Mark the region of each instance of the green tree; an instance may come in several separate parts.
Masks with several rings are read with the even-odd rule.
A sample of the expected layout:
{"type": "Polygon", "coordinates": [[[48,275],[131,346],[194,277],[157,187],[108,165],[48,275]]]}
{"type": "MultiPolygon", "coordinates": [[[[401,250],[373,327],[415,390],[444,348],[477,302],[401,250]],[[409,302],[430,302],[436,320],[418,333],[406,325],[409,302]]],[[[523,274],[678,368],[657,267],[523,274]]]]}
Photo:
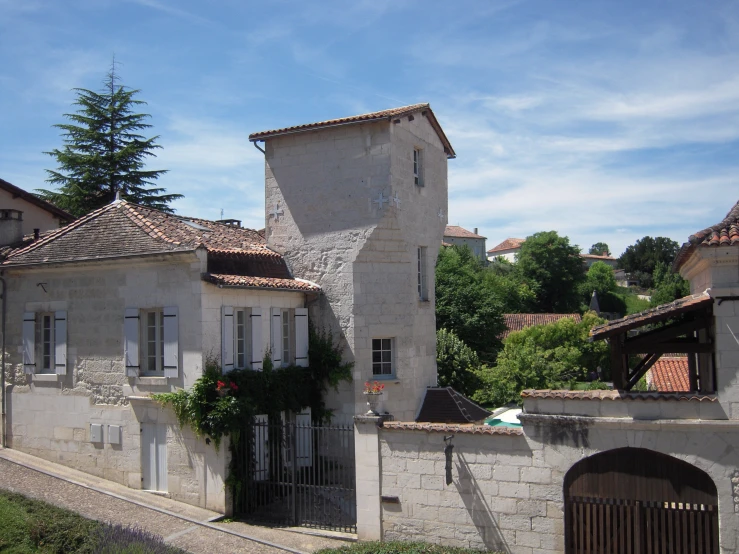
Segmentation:
{"type": "Polygon", "coordinates": [[[74,113],[63,115],[72,122],[54,126],[62,130],[64,146],[45,153],[55,158],[59,166],[57,170],[47,170],[49,177],[46,181],[59,188],[55,190],[37,190],[40,197],[79,217],[111,202],[119,191],[123,199],[167,212],[174,212],[167,204],[183,196],[179,194],[165,194],[165,189],[154,186],[154,181],[167,170],[145,170],[145,159],[155,157],[154,150],[162,147],[155,142],[159,137],[144,138],[139,132],[152,126],[145,122],[149,115],[135,112],[136,108],[146,103],[135,98],[140,90],[131,90],[119,84],[114,62],[104,81],[104,88],[99,92],[79,88],[75,89],[77,98],[74,104],[80,108],[74,113]]]}
{"type": "Polygon", "coordinates": [[[617,285],[613,270],[608,264],[599,261],[592,264],[586,274],[582,287],[583,292],[587,303],[594,290],[599,298],[607,294],[616,290],[617,285]]]}
{"type": "Polygon", "coordinates": [[[589,312],[583,316],[581,323],[567,317],[547,325],[535,326],[510,334],[506,340],[504,348],[498,357],[496,367],[482,369],[477,372],[483,386],[472,396],[475,401],[485,404],[499,406],[512,402],[520,402],[520,391],[527,389],[556,389],[585,379],[599,368],[608,370],[609,349],[605,341],[588,341],[591,328],[606,321],[589,312]]]}
{"type": "Polygon", "coordinates": [[[451,330],[484,361],[493,361],[501,345],[498,336],[504,331],[503,312],[503,305],[497,295],[491,293],[485,282],[483,266],[468,247],[443,247],[439,254],[436,267],[436,328],[451,330]]]}
{"type": "Polygon", "coordinates": [[[609,255],[610,251],[608,245],[603,242],[597,242],[591,246],[588,253],[592,255],[609,255]]]}
{"type": "Polygon", "coordinates": [[[669,266],[674,259],[679,247],[678,243],[666,237],[655,237],[646,236],[629,246],[619,258],[619,267],[638,279],[640,287],[651,288],[654,284],[653,274],[658,263],[662,263],[669,266]]]}
{"type": "Polygon", "coordinates": [[[480,361],[476,353],[470,348],[451,331],[440,328],[437,332],[437,351],[436,356],[439,386],[451,386],[457,391],[466,395],[470,395],[478,389],[478,379],[476,373],[480,368],[480,361]]]}
{"type": "Polygon", "coordinates": [[[690,294],[690,287],[689,282],[684,279],[677,273],[673,272],[670,266],[660,262],[656,266],[653,274],[654,284],[654,289],[651,296],[650,305],[653,307],[668,303],[690,294]]]}
{"type": "Polygon", "coordinates": [[[568,237],[561,237],[554,231],[540,232],[526,238],[517,256],[516,268],[519,275],[536,293],[536,311],[546,313],[567,313],[576,311],[580,305],[580,284],[586,279],[578,247],[570,244],[568,237]]]}

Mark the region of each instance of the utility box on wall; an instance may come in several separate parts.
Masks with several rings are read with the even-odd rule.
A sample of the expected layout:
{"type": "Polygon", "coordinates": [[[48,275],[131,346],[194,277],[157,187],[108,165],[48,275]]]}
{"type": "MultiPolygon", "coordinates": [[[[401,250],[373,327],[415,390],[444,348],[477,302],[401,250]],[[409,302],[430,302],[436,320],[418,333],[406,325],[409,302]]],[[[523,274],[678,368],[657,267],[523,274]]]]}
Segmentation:
{"type": "Polygon", "coordinates": [[[94,443],[103,443],[103,428],[102,424],[90,424],[90,441],[94,443]]]}
{"type": "Polygon", "coordinates": [[[109,441],[108,439],[109,444],[114,445],[121,445],[121,426],[115,425],[108,425],[108,435],[109,441]]]}

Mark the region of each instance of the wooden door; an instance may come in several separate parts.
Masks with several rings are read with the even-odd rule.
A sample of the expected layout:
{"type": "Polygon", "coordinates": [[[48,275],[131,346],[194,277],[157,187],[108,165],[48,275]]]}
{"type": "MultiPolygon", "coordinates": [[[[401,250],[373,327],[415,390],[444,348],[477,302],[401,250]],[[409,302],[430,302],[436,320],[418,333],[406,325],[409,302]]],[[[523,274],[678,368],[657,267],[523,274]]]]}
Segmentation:
{"type": "Polygon", "coordinates": [[[166,425],[145,423],[141,425],[141,445],[142,467],[142,489],[147,490],[166,492],[167,488],[166,425]]]}

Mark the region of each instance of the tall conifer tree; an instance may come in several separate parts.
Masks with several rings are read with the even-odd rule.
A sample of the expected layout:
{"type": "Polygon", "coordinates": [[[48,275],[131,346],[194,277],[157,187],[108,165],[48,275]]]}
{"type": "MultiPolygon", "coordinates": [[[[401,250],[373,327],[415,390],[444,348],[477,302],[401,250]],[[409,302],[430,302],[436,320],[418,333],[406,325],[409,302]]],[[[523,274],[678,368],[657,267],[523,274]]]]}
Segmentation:
{"type": "Polygon", "coordinates": [[[119,191],[123,199],[171,213],[169,203],[183,196],[179,194],[166,194],[166,189],[154,186],[155,180],[167,170],[145,170],[146,157],[155,157],[153,150],[161,147],[155,142],[159,137],[144,138],[139,132],[152,126],[144,121],[151,115],[138,113],[134,109],[147,103],[134,97],[141,91],[128,89],[120,84],[114,60],[100,92],[76,88],[77,99],[73,104],[80,107],[74,114],[64,114],[72,123],[54,125],[63,131],[64,147],[46,153],[55,158],[59,165],[58,170],[47,170],[49,183],[58,187],[58,190],[37,190],[39,196],[78,217],[86,214],[111,202],[119,191]]]}

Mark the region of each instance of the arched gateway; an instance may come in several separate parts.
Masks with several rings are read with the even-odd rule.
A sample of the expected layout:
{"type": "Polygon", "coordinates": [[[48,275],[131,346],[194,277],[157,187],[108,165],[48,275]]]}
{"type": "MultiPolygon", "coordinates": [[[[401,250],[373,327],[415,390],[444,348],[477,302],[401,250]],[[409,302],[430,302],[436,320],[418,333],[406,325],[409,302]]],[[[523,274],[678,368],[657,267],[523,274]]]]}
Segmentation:
{"type": "Polygon", "coordinates": [[[719,552],[718,532],[717,491],[711,478],[703,471],[685,462],[670,456],[640,448],[623,448],[597,454],[580,461],[569,470],[564,480],[566,554],[641,554],[664,553],[674,554],[693,553],[714,554],[719,552]]]}

